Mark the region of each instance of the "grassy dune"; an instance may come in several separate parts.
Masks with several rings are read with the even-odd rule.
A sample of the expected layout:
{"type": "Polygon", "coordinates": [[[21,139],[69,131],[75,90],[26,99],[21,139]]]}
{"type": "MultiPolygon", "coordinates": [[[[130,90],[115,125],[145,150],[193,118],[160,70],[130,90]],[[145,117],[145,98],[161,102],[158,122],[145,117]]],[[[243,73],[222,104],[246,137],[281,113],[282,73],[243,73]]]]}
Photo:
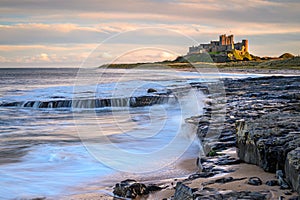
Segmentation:
{"type": "Polygon", "coordinates": [[[214,67],[223,68],[235,68],[240,69],[238,68],[249,69],[267,69],[286,70],[284,69],[293,70],[300,70],[300,56],[295,57],[286,59],[278,59],[259,61],[248,61],[228,62],[224,63],[202,62],[194,62],[190,63],[186,62],[170,61],[150,63],[141,63],[119,64],[108,64],[100,66],[100,68],[106,68],[127,69],[137,68],[146,69],[161,69],[161,68],[165,69],[169,68],[180,69],[206,68],[214,67]]]}

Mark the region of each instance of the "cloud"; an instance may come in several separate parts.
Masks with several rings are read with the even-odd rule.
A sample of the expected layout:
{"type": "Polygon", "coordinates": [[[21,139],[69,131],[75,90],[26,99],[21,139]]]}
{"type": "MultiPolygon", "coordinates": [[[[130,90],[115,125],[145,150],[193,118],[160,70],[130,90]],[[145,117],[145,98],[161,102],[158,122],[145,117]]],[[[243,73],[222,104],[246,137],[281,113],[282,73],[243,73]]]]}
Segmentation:
{"type": "Polygon", "coordinates": [[[113,57],[113,55],[108,52],[104,52],[102,53],[98,56],[102,59],[112,59],[113,57]]]}
{"type": "MultiPolygon", "coordinates": [[[[152,28],[150,24],[140,23],[124,23],[115,22],[111,23],[103,23],[88,27],[74,24],[24,24],[4,25],[0,26],[0,43],[9,45],[18,44],[18,45],[25,44],[34,44],[38,45],[45,44],[79,44],[100,43],[112,36],[119,33],[128,35],[127,43],[139,43],[143,44],[152,43],[164,43],[166,40],[174,44],[180,44],[180,42],[175,35],[170,35],[170,30],[175,31],[188,37],[192,37],[203,42],[215,35],[216,36],[222,33],[230,32],[236,35],[251,35],[274,34],[281,34],[300,33],[300,30],[298,24],[265,23],[245,23],[241,24],[237,22],[233,22],[229,25],[226,24],[217,26],[210,25],[188,24],[155,24],[152,28]],[[137,35],[130,35],[125,32],[137,30],[137,35]],[[151,28],[161,29],[161,32],[152,31],[151,28]],[[141,29],[146,29],[143,31],[138,31],[141,29]]],[[[125,40],[121,42],[126,42],[125,40]]]]}
{"type": "Polygon", "coordinates": [[[38,56],[38,60],[49,62],[50,60],[50,59],[48,55],[49,54],[43,53],[42,53],[38,56]]]}
{"type": "Polygon", "coordinates": [[[139,48],[141,49],[136,49],[132,51],[124,53],[125,54],[121,55],[114,60],[113,61],[112,63],[129,63],[142,62],[140,63],[147,62],[159,61],[170,60],[175,59],[178,55],[173,52],[169,52],[165,50],[156,48],[139,48]]]}
{"type": "Polygon", "coordinates": [[[3,16],[10,16],[12,12],[21,14],[23,20],[27,15],[29,19],[41,19],[41,12],[43,13],[42,18],[49,16],[48,21],[54,20],[63,22],[66,17],[68,21],[77,21],[83,23],[89,23],[89,20],[94,19],[93,23],[105,20],[117,20],[119,21],[130,20],[134,21],[139,20],[166,23],[174,22],[197,23],[209,23],[217,20],[221,21],[228,20],[228,24],[232,21],[247,22],[283,22],[287,23],[292,22],[298,22],[299,15],[300,2],[294,1],[277,1],[255,0],[246,0],[242,2],[235,0],[227,0],[225,4],[223,0],[209,0],[197,1],[193,0],[165,1],[137,0],[107,1],[89,0],[83,1],[79,0],[69,1],[60,1],[56,0],[48,1],[33,0],[27,1],[7,0],[1,2],[1,6],[0,10],[3,16]]]}
{"type": "Polygon", "coordinates": [[[2,58],[0,58],[0,67],[5,67],[8,65],[20,66],[25,65],[33,66],[36,65],[50,65],[48,64],[54,65],[67,66],[65,65],[72,66],[78,66],[87,58],[90,53],[98,44],[78,44],[60,45],[54,44],[56,45],[0,45],[0,54],[2,58]]]}
{"type": "Polygon", "coordinates": [[[5,57],[1,56],[0,57],[0,63],[6,63],[11,61],[5,57]]]}
{"type": "MultiPolygon", "coordinates": [[[[229,0],[225,2],[221,0],[132,0],[113,1],[95,0],[80,1],[82,0],[65,1],[53,0],[49,1],[33,0],[1,0],[0,5],[1,18],[0,23],[0,63],[20,63],[24,62],[31,63],[76,63],[83,59],[94,47],[103,42],[108,43],[94,62],[105,62],[122,54],[129,47],[133,48],[158,47],[176,48],[176,51],[182,54],[186,53],[188,46],[197,43],[202,43],[217,39],[219,34],[228,33],[234,34],[237,40],[245,38],[249,39],[252,51],[261,53],[264,48],[272,49],[274,55],[285,49],[293,53],[297,53],[300,44],[292,42],[300,38],[295,35],[300,35],[299,21],[300,17],[300,2],[295,0],[282,1],[278,0],[246,0],[242,2],[235,0],[229,0]],[[189,42],[181,36],[192,37],[195,41],[189,42]],[[155,31],[149,27],[154,27],[159,31],[155,31]],[[106,40],[111,37],[116,37],[112,40],[106,40]],[[283,44],[278,47],[278,43],[283,44]]],[[[140,59],[162,59],[169,56],[165,53],[150,55],[139,53],[140,59]]]]}
{"type": "Polygon", "coordinates": [[[73,24],[53,24],[27,23],[29,24],[0,25],[0,43],[9,45],[14,44],[34,44],[57,43],[89,43],[93,42],[98,41],[107,37],[107,33],[103,32],[105,31],[94,27],[81,26],[73,24]]]}
{"type": "Polygon", "coordinates": [[[20,52],[20,53],[28,51],[32,49],[36,49],[38,51],[44,51],[57,52],[61,52],[72,51],[72,50],[76,51],[80,51],[84,50],[85,51],[89,50],[89,51],[97,46],[97,44],[87,43],[89,44],[71,44],[65,45],[67,44],[42,45],[0,45],[0,51],[2,54],[6,52],[10,53],[13,52],[20,52]]]}

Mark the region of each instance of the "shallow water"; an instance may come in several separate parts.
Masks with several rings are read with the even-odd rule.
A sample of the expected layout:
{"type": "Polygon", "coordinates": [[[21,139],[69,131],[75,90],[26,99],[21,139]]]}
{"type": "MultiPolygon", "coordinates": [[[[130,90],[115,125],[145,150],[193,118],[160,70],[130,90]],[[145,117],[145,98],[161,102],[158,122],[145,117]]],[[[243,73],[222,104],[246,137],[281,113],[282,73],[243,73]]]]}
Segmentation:
{"type": "MultiPolygon", "coordinates": [[[[193,90],[189,87],[189,83],[209,80],[219,78],[220,74],[202,74],[191,72],[174,72],[166,70],[159,71],[151,70],[112,70],[104,71],[100,69],[87,70],[67,69],[0,69],[0,103],[22,102],[16,106],[6,107],[0,107],[0,199],[29,198],[45,196],[53,197],[77,193],[76,188],[96,182],[105,186],[112,185],[115,181],[125,178],[124,176],[145,179],[154,174],[162,178],[184,175],[188,172],[178,168],[173,164],[182,156],[193,158],[198,154],[199,148],[198,143],[195,139],[195,128],[184,123],[184,118],[202,113],[202,106],[203,94],[199,91],[193,90]],[[187,87],[188,91],[182,96],[162,104],[140,107],[119,106],[115,107],[96,108],[92,105],[81,107],[39,108],[38,106],[24,107],[26,101],[72,100],[76,99],[134,97],[147,95],[147,88],[154,88],[162,93],[176,87],[187,87]]],[[[246,75],[235,75],[237,79],[246,75]]],[[[222,77],[232,76],[223,73],[222,77]]]]}

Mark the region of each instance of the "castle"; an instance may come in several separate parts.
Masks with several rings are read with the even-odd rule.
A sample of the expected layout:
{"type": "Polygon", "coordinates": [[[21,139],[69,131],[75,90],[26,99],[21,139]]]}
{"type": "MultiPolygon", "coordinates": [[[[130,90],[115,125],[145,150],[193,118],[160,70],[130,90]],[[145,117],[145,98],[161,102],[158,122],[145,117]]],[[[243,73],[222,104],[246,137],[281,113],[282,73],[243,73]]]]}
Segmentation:
{"type": "Polygon", "coordinates": [[[197,46],[195,46],[189,47],[188,55],[189,54],[196,54],[205,52],[222,52],[226,53],[231,51],[234,50],[238,50],[242,52],[240,53],[244,53],[248,52],[248,40],[245,39],[241,41],[243,42],[234,43],[234,36],[232,35],[226,36],[226,34],[224,34],[219,36],[219,41],[211,41],[210,43],[206,44],[201,44],[197,46]]]}

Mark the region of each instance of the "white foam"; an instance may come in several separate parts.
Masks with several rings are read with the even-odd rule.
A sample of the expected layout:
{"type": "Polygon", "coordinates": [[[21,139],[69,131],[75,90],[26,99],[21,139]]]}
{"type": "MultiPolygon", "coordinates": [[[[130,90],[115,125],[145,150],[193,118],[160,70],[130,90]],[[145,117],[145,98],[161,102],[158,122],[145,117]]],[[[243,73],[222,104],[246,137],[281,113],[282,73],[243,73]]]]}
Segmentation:
{"type": "Polygon", "coordinates": [[[39,196],[50,196],[60,194],[68,195],[68,188],[85,182],[92,181],[96,179],[110,174],[115,171],[101,164],[90,155],[83,146],[79,145],[75,146],[63,146],[41,145],[31,149],[31,151],[24,157],[22,162],[14,163],[6,165],[2,165],[0,168],[1,180],[0,195],[0,199],[13,198],[27,198],[39,196]]]}

